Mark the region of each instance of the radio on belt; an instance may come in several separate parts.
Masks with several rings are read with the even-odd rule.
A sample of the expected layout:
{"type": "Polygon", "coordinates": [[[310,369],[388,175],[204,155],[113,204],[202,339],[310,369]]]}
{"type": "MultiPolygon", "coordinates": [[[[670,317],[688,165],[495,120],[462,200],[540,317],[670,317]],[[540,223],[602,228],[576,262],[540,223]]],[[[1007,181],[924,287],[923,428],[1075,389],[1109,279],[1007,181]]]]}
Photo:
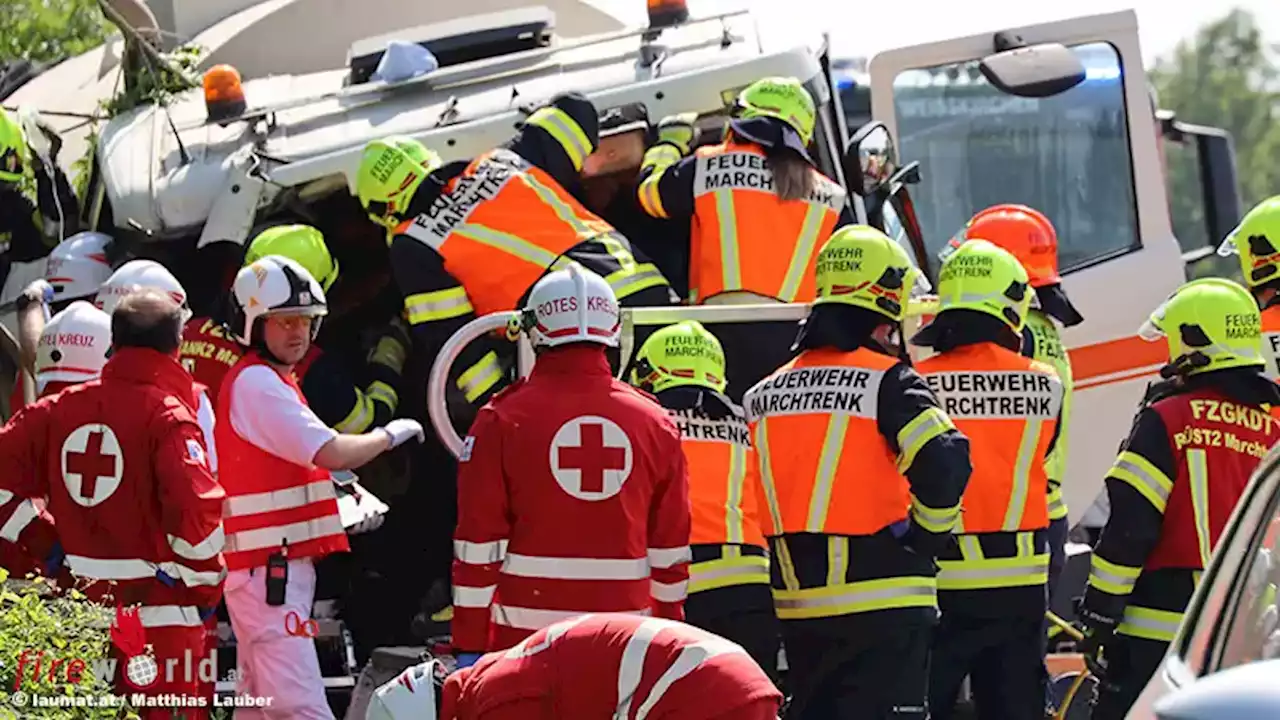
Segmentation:
{"type": "Polygon", "coordinates": [[[285,593],[288,576],[287,541],[284,540],[280,551],[269,556],[266,571],[266,602],[268,606],[282,606],[285,601],[285,593]]]}

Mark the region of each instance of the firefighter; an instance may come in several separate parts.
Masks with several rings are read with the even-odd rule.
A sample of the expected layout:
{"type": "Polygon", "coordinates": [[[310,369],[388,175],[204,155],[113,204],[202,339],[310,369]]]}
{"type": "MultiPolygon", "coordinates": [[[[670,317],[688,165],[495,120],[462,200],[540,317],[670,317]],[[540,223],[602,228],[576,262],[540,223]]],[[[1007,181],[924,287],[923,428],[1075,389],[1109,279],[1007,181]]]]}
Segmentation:
{"type": "MultiPolygon", "coordinates": [[[[445,680],[440,718],[444,720],[556,720],[560,718],[659,717],[674,720],[775,720],[783,698],[768,678],[740,647],[714,634],[675,621],[625,614],[584,614],[558,622],[532,635],[510,652],[488,654],[473,666],[453,673],[445,680]]],[[[393,715],[389,718],[435,718],[426,708],[413,714],[393,715]]]]}
{"type": "Polygon", "coordinates": [[[1048,484],[1046,466],[1059,433],[1062,386],[1051,366],[1021,355],[1022,334],[1032,297],[1027,272],[1013,255],[983,239],[966,240],[944,261],[939,274],[939,315],[912,340],[937,352],[916,366],[960,431],[969,438],[973,472],[963,500],[964,511],[954,530],[957,541],[939,557],[938,596],[941,618],[934,642],[930,682],[930,707],[936,719],[951,719],[961,684],[968,674],[979,718],[1039,718],[1044,710],[1043,654],[1048,564],[1048,484]]]}
{"type": "Polygon", "coordinates": [[[1187,282],[1153,313],[1139,335],[1151,341],[1168,340],[1169,362],[1160,372],[1165,381],[1151,388],[1127,440],[1105,480],[1112,511],[1094,551],[1089,579],[1078,615],[1087,634],[1081,648],[1101,678],[1094,720],[1117,720],[1123,718],[1161,662],[1226,523],[1260,460],[1280,439],[1280,390],[1266,378],[1260,314],[1248,291],[1230,280],[1211,278],[1187,282]]]}
{"type": "Polygon", "coordinates": [[[604,349],[619,344],[620,309],[608,282],[575,264],[551,273],[535,284],[517,322],[528,335],[538,355],[531,375],[495,397],[478,414],[459,458],[458,521],[454,544],[452,640],[461,665],[470,664],[480,652],[507,649],[552,622],[585,612],[633,612],[682,621],[688,580],[690,513],[686,465],[677,426],[651,397],[612,377],[604,349]]]}
{"type": "Polygon", "coordinates": [[[917,271],[903,248],[873,227],[849,226],[835,232],[816,257],[816,300],[795,344],[800,354],[747,392],[744,401],[758,459],[764,532],[770,543],[772,589],[794,692],[788,717],[823,719],[854,718],[925,719],[930,638],[937,614],[934,557],[947,546],[969,474],[968,446],[922,379],[906,361],[900,344],[902,320],[917,271]]]}
{"type": "Polygon", "coordinates": [[[300,264],[279,256],[267,256],[239,270],[232,287],[232,330],[246,351],[224,379],[216,407],[215,431],[226,490],[226,601],[238,649],[238,693],[273,698],[273,710],[289,718],[333,718],[326,699],[314,641],[287,633],[288,615],[309,619],[315,591],[315,561],[350,547],[339,515],[331,471],[360,467],[380,454],[424,434],[415,420],[400,419],[362,435],[341,434],[326,425],[309,409],[291,370],[305,356],[327,309],[323,289],[300,264]]]}
{"type": "Polygon", "coordinates": [[[76,196],[55,159],[62,142],[51,129],[39,128],[53,143],[52,156],[43,155],[30,143],[19,119],[0,108],[0,280],[7,275],[10,262],[30,262],[46,256],[58,243],[78,230],[79,208],[76,196]]]}
{"type": "Polygon", "coordinates": [[[1007,204],[991,206],[977,213],[948,245],[947,255],[967,238],[985,239],[1013,254],[1027,271],[1030,285],[1035,292],[1033,306],[1028,312],[1022,335],[1022,354],[1053,367],[1063,385],[1063,400],[1060,418],[1063,427],[1047,462],[1046,472],[1048,485],[1049,519],[1048,536],[1050,559],[1047,593],[1052,608],[1057,581],[1066,565],[1065,546],[1070,528],[1068,509],[1062,495],[1061,484],[1065,476],[1073,381],[1072,366],[1056,324],[1071,328],[1084,320],[1071,302],[1062,286],[1058,268],[1056,231],[1048,218],[1038,211],[1026,206],[1007,204]]]}
{"type": "MultiPolygon", "coordinates": [[[[835,229],[854,222],[843,188],[817,169],[807,150],[814,132],[816,109],[812,97],[797,78],[768,77],[751,84],[738,95],[723,143],[692,151],[698,136],[694,114],[664,118],[656,128],[656,143],[644,154],[637,190],[640,207],[651,216],[690,224],[689,301],[696,304],[782,302],[810,302],[816,297],[812,268],[816,251],[835,229]]],[[[787,360],[794,327],[785,324],[728,326],[720,334],[733,360],[728,381],[729,396],[737,400],[745,389],[787,360]]]]}
{"type": "MultiPolygon", "coordinates": [[[[224,577],[222,512],[224,493],[207,466],[204,439],[196,418],[193,382],[177,361],[182,319],[181,307],[168,296],[146,288],[122,298],[112,317],[113,352],[99,379],[39,400],[0,429],[0,499],[0,524],[6,528],[0,543],[11,540],[55,567],[63,561],[76,578],[93,584],[82,590],[91,598],[116,606],[140,605],[136,618],[141,628],[118,620],[112,634],[124,670],[129,654],[150,655],[158,671],[155,684],[145,686],[147,695],[199,696],[198,678],[173,669],[206,654],[204,622],[216,606],[224,577]],[[36,508],[44,502],[57,521],[56,528],[36,508]]],[[[144,709],[143,718],[171,716],[168,706],[144,709]]],[[[193,708],[192,717],[208,717],[208,711],[193,708]]],[[[123,683],[120,692],[137,692],[123,683]]]]}
{"type": "Polygon", "coordinates": [[[638,353],[630,382],[655,396],[679,427],[688,468],[692,514],[690,584],[685,609],[687,622],[740,644],[770,676],[776,675],[779,631],[769,584],[769,561],[757,511],[759,477],[742,408],[723,395],[725,384],[725,359],[719,340],[696,321],[687,321],[661,328],[649,336],[638,353]]]}
{"type": "Polygon", "coordinates": [[[1238,255],[1244,281],[1261,309],[1263,348],[1267,364],[1267,374],[1272,380],[1280,381],[1280,194],[1264,200],[1247,213],[1235,230],[1219,245],[1218,254],[1222,256],[1238,255]]]}
{"type": "MultiPolygon", "coordinates": [[[[478,315],[515,310],[540,276],[573,260],[604,277],[625,306],[664,305],[679,301],[664,276],[608,223],[586,209],[574,195],[585,160],[598,147],[598,118],[595,106],[580,94],[563,94],[530,115],[514,139],[472,160],[445,164],[437,154],[406,137],[374,140],[365,148],[356,183],[360,201],[375,221],[391,229],[390,260],[414,340],[415,355],[429,360],[463,324],[478,315]]],[[[495,351],[476,343],[458,359],[454,384],[469,407],[478,408],[500,385],[506,372],[495,351]]]]}

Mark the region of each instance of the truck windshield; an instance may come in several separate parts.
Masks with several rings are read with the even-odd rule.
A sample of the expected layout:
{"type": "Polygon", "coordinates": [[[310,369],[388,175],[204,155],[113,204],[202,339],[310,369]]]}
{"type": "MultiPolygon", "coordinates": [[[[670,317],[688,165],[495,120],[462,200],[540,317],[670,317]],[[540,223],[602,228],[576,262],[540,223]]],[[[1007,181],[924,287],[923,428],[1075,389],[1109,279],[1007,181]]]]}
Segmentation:
{"type": "Polygon", "coordinates": [[[901,158],[921,161],[923,181],[911,191],[933,264],[944,243],[977,211],[998,203],[1021,203],[1043,211],[1058,229],[1060,265],[1066,271],[1130,251],[1139,246],[1121,70],[1117,51],[1107,43],[1094,43],[1072,47],[1088,69],[1085,81],[1069,91],[1048,99],[1021,98],[1002,93],[983,78],[975,61],[906,71],[894,78],[896,120],[901,158]]]}

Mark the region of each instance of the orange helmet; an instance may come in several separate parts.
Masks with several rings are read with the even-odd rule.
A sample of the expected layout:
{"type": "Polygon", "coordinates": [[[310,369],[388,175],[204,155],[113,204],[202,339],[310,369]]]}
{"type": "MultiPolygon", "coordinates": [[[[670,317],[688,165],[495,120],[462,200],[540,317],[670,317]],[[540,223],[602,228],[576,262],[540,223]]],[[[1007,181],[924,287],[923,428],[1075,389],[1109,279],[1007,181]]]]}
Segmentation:
{"type": "Polygon", "coordinates": [[[961,232],[950,241],[954,246],[970,238],[985,239],[1013,254],[1026,269],[1032,287],[1037,288],[1060,283],[1061,279],[1058,270],[1056,231],[1050,221],[1041,212],[1026,206],[1014,204],[1001,204],[986,208],[972,217],[961,232]]]}

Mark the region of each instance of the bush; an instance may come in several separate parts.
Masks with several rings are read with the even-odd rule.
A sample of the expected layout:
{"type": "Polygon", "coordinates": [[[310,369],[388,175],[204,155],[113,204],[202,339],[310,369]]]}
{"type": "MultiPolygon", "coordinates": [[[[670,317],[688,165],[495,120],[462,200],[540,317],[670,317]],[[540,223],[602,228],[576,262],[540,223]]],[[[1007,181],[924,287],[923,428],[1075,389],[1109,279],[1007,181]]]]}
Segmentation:
{"type": "MultiPolygon", "coordinates": [[[[20,684],[22,690],[30,695],[52,696],[97,697],[114,693],[109,683],[99,680],[92,671],[95,661],[105,661],[109,656],[109,627],[114,614],[112,609],[88,601],[78,592],[71,590],[64,596],[54,596],[45,581],[39,577],[30,581],[10,579],[7,572],[0,568],[0,692],[6,696],[19,686],[19,660],[25,650],[28,654],[20,684]],[[82,660],[86,667],[79,683],[67,682],[65,662],[51,682],[49,675],[51,659],[82,660]],[[34,656],[43,651],[40,677],[34,677],[34,656]]],[[[44,718],[136,718],[137,714],[127,707],[123,708],[91,708],[87,707],[39,708],[38,716],[44,718]]],[[[0,718],[13,717],[6,702],[0,706],[0,718]]]]}

